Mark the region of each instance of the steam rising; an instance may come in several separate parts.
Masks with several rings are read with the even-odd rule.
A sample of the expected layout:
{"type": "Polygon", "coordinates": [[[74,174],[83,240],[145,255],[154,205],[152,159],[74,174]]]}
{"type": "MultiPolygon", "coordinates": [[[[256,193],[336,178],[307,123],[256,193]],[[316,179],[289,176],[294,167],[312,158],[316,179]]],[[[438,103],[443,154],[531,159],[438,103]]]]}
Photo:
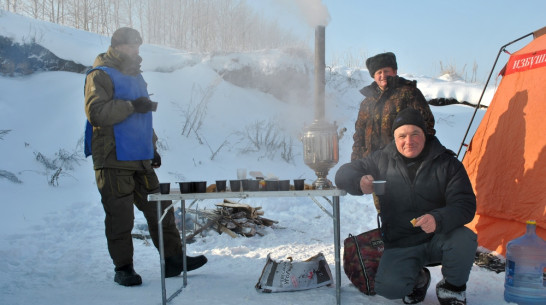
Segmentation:
{"type": "Polygon", "coordinates": [[[321,0],[279,0],[280,3],[296,10],[298,14],[302,16],[307,24],[312,27],[321,26],[325,26],[329,23],[330,19],[330,15],[326,6],[323,4],[321,0]]]}

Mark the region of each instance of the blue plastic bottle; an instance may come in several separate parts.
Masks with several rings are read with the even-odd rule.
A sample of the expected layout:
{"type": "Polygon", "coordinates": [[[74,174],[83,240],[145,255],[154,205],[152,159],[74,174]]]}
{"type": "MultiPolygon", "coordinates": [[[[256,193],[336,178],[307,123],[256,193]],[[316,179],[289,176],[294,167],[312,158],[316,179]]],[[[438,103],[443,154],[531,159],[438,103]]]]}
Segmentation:
{"type": "Polygon", "coordinates": [[[506,261],[506,266],[504,299],[508,302],[512,302],[521,305],[542,305],[546,304],[546,242],[536,234],[536,221],[530,219],[527,223],[526,233],[522,236],[511,241],[507,244],[506,261]]]}

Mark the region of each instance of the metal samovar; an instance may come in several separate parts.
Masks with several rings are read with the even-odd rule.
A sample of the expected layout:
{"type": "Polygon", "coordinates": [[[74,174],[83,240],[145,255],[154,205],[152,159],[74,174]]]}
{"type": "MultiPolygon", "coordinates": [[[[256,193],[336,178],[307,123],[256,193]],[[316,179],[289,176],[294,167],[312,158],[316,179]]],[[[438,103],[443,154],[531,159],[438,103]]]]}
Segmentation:
{"type": "Polygon", "coordinates": [[[312,183],[314,189],[328,189],[333,188],[333,183],[327,179],[328,171],[339,162],[339,140],[336,123],[332,124],[325,121],[324,117],[325,109],[325,26],[317,26],[315,30],[315,121],[309,126],[304,128],[303,136],[302,136],[304,160],[305,164],[315,171],[318,179],[312,183]]]}
{"type": "Polygon", "coordinates": [[[302,140],[304,148],[303,154],[305,164],[315,171],[318,178],[312,185],[316,189],[329,189],[333,187],[332,183],[327,177],[329,170],[339,162],[339,154],[337,126],[335,124],[330,124],[323,120],[315,120],[310,126],[305,128],[302,140]]]}

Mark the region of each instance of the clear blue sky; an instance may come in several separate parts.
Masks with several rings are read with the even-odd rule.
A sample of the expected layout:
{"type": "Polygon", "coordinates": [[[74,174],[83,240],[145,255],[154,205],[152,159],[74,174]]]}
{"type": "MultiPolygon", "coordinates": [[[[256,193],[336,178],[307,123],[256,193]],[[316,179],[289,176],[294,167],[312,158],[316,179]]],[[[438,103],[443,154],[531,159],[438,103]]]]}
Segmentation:
{"type": "MultiPolygon", "coordinates": [[[[297,33],[313,41],[313,27],[304,21],[304,14],[313,12],[313,6],[324,4],[330,16],[330,20],[326,28],[326,65],[345,57],[354,58],[362,55],[369,57],[382,52],[391,51],[397,54],[399,73],[409,73],[434,77],[440,74],[440,61],[444,67],[451,66],[461,73],[464,67],[468,78],[471,78],[473,65],[477,64],[477,81],[485,82],[493,65],[500,47],[524,35],[546,26],[546,0],[517,1],[497,0],[465,0],[453,1],[433,0],[399,1],[336,0],[250,0],[246,2],[256,6],[297,33]],[[297,7],[296,2],[302,3],[306,9],[302,10],[297,7]]],[[[533,38],[528,38],[506,49],[511,52],[516,51],[533,38]]],[[[500,55],[498,66],[502,66],[508,60],[508,55],[500,55]]]]}

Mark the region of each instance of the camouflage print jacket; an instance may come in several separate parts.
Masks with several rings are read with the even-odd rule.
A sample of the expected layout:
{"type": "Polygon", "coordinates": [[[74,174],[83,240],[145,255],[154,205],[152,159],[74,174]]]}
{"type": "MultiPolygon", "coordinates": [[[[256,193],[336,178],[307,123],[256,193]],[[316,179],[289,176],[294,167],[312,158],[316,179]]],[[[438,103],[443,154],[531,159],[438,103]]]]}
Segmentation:
{"type": "Polygon", "coordinates": [[[398,76],[388,78],[386,91],[381,91],[378,85],[374,82],[360,90],[365,97],[361,104],[357,120],[355,124],[355,132],[353,136],[354,141],[351,160],[362,159],[372,152],[380,149],[384,147],[389,143],[393,141],[393,135],[391,130],[392,124],[398,113],[405,108],[411,107],[420,111],[424,118],[427,126],[427,133],[431,135],[435,135],[434,122],[434,118],[429,106],[423,95],[417,87],[415,81],[410,81],[398,76]]]}

